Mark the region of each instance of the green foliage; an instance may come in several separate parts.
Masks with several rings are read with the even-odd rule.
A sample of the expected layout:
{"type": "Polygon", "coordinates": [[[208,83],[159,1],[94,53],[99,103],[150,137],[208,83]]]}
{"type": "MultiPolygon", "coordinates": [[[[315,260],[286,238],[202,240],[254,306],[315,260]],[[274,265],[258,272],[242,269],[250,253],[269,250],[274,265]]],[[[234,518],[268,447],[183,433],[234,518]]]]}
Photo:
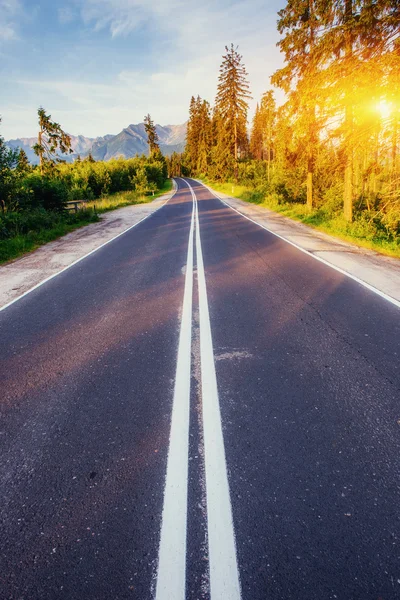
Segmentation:
{"type": "Polygon", "coordinates": [[[52,211],[47,211],[42,208],[38,208],[28,212],[11,212],[0,215],[0,263],[15,258],[26,252],[33,250],[39,246],[55,239],[83,225],[99,220],[96,212],[92,209],[83,210],[78,213],[63,214],[52,211]]]}
{"type": "Polygon", "coordinates": [[[199,96],[191,98],[189,112],[185,150],[179,167],[174,163],[173,171],[193,175],[200,174],[208,175],[216,179],[225,179],[238,174],[238,162],[248,155],[248,141],[246,128],[247,120],[248,100],[250,96],[246,70],[241,56],[232,43],[230,48],[226,47],[226,53],[221,64],[215,106],[212,112],[208,102],[199,96]]]}
{"type": "Polygon", "coordinates": [[[202,100],[200,96],[196,98],[192,97],[190,102],[189,115],[189,119],[187,127],[185,154],[185,164],[189,173],[206,173],[210,163],[210,150],[212,143],[211,137],[212,133],[211,128],[211,121],[210,108],[209,104],[206,100],[202,100]]]}
{"type": "MultiPolygon", "coordinates": [[[[230,48],[225,47],[226,51],[221,64],[218,82],[216,101],[216,107],[219,113],[223,134],[220,138],[219,143],[224,143],[226,152],[233,157],[235,177],[237,177],[237,164],[240,157],[246,155],[248,150],[248,142],[246,129],[247,121],[248,101],[251,97],[247,80],[247,73],[240,54],[237,47],[231,44],[230,48]]],[[[217,155],[221,155],[221,148],[217,155]]]]}
{"type": "Polygon", "coordinates": [[[0,206],[3,213],[9,210],[16,209],[21,201],[25,198],[26,194],[24,188],[22,179],[25,171],[24,158],[25,153],[22,153],[15,149],[10,149],[5,146],[4,140],[0,135],[0,206]]]}
{"type": "Polygon", "coordinates": [[[136,157],[128,159],[118,158],[106,162],[89,160],[89,158],[69,164],[62,164],[57,167],[56,179],[64,183],[68,187],[68,200],[93,200],[107,195],[122,191],[136,190],[136,183],[139,172],[143,184],[145,176],[146,180],[144,193],[152,192],[163,187],[168,175],[167,163],[163,155],[155,157],[136,157]]]}
{"type": "Polygon", "coordinates": [[[71,142],[70,136],[64,132],[59,124],[51,120],[51,115],[47,115],[44,109],[41,106],[38,110],[39,131],[37,144],[34,145],[33,149],[35,153],[39,158],[40,169],[42,176],[46,170],[48,174],[54,168],[57,163],[62,162],[62,159],[57,156],[57,150],[63,154],[72,153],[71,142]]]}
{"type": "Polygon", "coordinates": [[[132,177],[132,183],[136,192],[141,196],[143,196],[150,192],[155,190],[157,186],[153,183],[150,183],[148,179],[147,172],[144,166],[136,170],[136,174],[132,177]]]}
{"type": "Polygon", "coordinates": [[[257,107],[252,126],[249,157],[245,128],[249,93],[242,58],[234,47],[227,48],[220,70],[216,102],[211,118],[200,120],[200,114],[204,101],[193,96],[190,104],[187,143],[179,168],[174,162],[174,172],[202,175],[218,185],[240,188],[243,199],[255,202],[268,202],[280,212],[364,243],[397,244],[400,237],[400,89],[399,85],[400,55],[399,2],[394,0],[345,0],[331,1],[288,0],[279,12],[278,29],[282,36],[279,45],[286,63],[270,80],[286,93],[286,101],[277,110],[272,90],[266,91],[257,107]],[[201,151],[206,159],[198,161],[202,140],[207,140],[201,151]]]}
{"type": "Polygon", "coordinates": [[[39,168],[31,167],[27,162],[23,153],[6,148],[0,136],[0,195],[2,210],[0,217],[0,261],[8,260],[35,248],[39,245],[66,233],[79,226],[97,219],[97,211],[101,212],[141,201],[140,197],[148,194],[163,193],[170,189],[170,183],[166,181],[168,170],[166,161],[161,154],[148,158],[143,156],[125,160],[121,158],[107,162],[94,161],[90,157],[70,163],[58,164],[41,175],[39,168]],[[86,206],[76,214],[66,210],[68,200],[83,200],[86,206]]]}
{"type": "Polygon", "coordinates": [[[146,133],[147,134],[150,153],[150,156],[153,157],[161,155],[159,144],[158,136],[155,125],[151,118],[150,114],[147,114],[144,118],[144,125],[146,133]]]}
{"type": "Polygon", "coordinates": [[[42,208],[47,211],[63,212],[69,197],[69,190],[66,182],[58,178],[47,176],[40,176],[37,171],[26,176],[23,180],[23,185],[26,192],[24,199],[19,204],[19,210],[26,211],[42,208]]]}
{"type": "Polygon", "coordinates": [[[181,153],[173,152],[171,156],[166,158],[167,167],[168,171],[168,177],[179,177],[184,176],[189,174],[189,170],[184,163],[184,157],[181,153]]]}

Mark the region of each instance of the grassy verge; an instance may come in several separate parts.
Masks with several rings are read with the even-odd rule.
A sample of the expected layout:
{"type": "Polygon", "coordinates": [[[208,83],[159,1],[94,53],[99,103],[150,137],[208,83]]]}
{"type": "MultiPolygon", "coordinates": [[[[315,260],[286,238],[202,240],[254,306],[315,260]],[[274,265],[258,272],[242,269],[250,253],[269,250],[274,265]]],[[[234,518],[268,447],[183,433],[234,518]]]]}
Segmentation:
{"type": "Polygon", "coordinates": [[[156,192],[153,195],[139,196],[133,191],[127,191],[119,192],[85,203],[86,208],[95,208],[97,213],[101,213],[105,212],[126,206],[148,203],[165,194],[172,190],[173,186],[172,180],[168,179],[162,188],[156,192]]]}
{"type": "Polygon", "coordinates": [[[295,203],[280,204],[273,196],[261,196],[258,192],[240,184],[222,183],[204,180],[205,183],[217,191],[272,210],[296,221],[301,222],[313,228],[345,241],[353,243],[358,246],[373,250],[385,255],[400,258],[400,239],[390,240],[381,232],[377,231],[372,222],[368,222],[367,219],[357,219],[352,223],[346,222],[342,215],[334,214],[328,214],[321,209],[309,213],[305,204],[295,203]]]}
{"type": "Polygon", "coordinates": [[[35,223],[35,227],[27,231],[20,232],[0,241],[0,264],[10,261],[30,252],[47,243],[65,235],[81,227],[100,220],[98,214],[117,209],[126,206],[151,202],[158,197],[171,191],[173,186],[172,180],[167,180],[163,188],[155,192],[154,196],[138,196],[132,191],[121,192],[106,196],[85,204],[85,209],[77,212],[55,217],[53,221],[41,224],[35,223]]]}
{"type": "Polygon", "coordinates": [[[0,264],[19,257],[38,248],[40,246],[54,240],[90,223],[99,221],[99,217],[92,211],[83,211],[73,215],[69,215],[49,228],[44,228],[37,231],[29,231],[26,233],[20,233],[14,236],[4,240],[0,240],[0,264]]]}

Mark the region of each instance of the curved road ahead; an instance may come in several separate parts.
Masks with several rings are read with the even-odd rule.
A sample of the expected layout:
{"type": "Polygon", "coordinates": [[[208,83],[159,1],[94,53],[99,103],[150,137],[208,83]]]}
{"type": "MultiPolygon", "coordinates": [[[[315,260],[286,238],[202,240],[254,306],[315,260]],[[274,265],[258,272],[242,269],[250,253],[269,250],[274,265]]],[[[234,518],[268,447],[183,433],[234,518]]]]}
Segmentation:
{"type": "Polygon", "coordinates": [[[0,312],[0,410],[0,599],[9,600],[389,600],[400,598],[400,309],[353,280],[305,254],[230,209],[196,181],[177,179],[178,191],[170,201],[140,224],[0,312]]]}

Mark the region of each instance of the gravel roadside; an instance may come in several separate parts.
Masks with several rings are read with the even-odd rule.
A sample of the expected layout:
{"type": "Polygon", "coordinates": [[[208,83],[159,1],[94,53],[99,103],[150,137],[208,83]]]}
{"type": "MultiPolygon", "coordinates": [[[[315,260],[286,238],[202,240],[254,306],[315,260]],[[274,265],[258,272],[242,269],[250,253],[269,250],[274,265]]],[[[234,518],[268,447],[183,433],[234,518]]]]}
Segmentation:
{"type": "Polygon", "coordinates": [[[154,212],[170,199],[175,192],[173,191],[158,198],[150,203],[128,206],[108,212],[102,214],[100,222],[87,225],[43,246],[32,252],[20,258],[0,266],[0,309],[48,278],[53,276],[86,255],[117,236],[154,212]]]}

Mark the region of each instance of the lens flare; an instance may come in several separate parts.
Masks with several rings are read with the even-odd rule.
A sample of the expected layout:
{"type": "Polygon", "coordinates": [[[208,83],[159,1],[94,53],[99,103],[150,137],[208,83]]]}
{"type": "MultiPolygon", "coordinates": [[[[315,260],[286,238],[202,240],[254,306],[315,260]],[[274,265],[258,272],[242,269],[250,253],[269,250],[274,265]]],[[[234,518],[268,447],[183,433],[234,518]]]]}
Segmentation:
{"type": "Polygon", "coordinates": [[[377,104],[376,106],[377,110],[383,120],[387,119],[391,116],[392,110],[393,108],[391,103],[384,99],[381,99],[377,104]]]}

